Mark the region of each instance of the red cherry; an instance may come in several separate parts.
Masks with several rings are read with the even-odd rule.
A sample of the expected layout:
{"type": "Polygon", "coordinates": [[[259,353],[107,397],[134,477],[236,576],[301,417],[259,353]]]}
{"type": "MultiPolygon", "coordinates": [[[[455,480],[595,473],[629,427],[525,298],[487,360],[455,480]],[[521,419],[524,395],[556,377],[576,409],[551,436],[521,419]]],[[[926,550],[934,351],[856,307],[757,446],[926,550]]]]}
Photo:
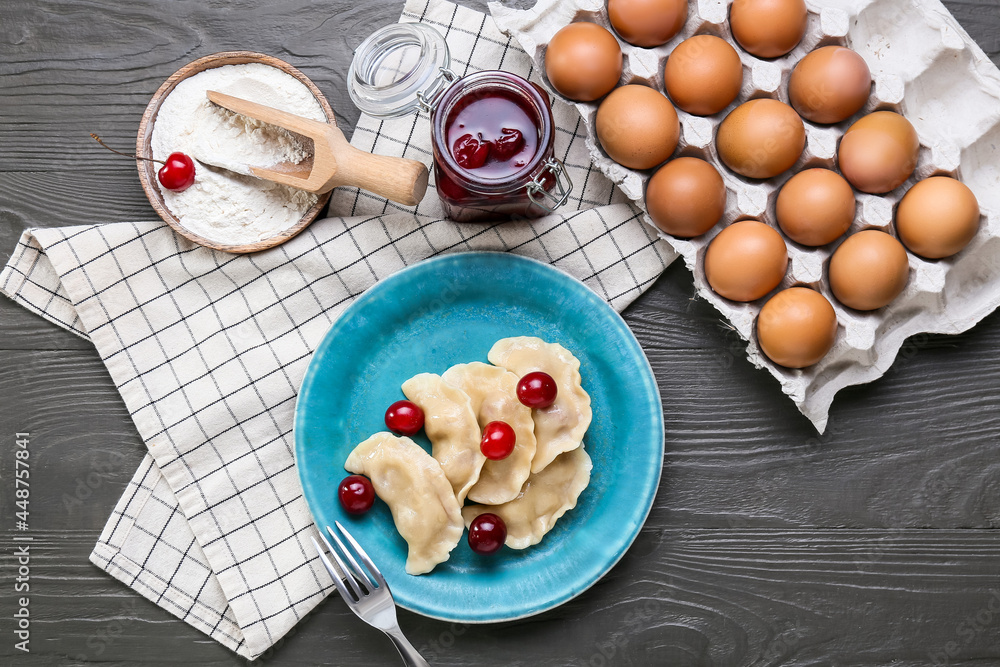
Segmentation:
{"type": "Polygon", "coordinates": [[[390,405],[385,414],[385,424],[392,431],[401,435],[410,436],[415,434],[424,426],[424,414],[421,408],[414,403],[406,400],[401,400],[390,405]]]}
{"type": "Polygon", "coordinates": [[[456,141],[453,146],[453,156],[461,167],[468,169],[473,169],[481,167],[485,164],[490,154],[491,142],[482,140],[481,134],[478,139],[469,134],[465,134],[456,141]]]}
{"type": "Polygon", "coordinates": [[[374,503],[375,494],[373,486],[369,479],[360,475],[350,475],[342,480],[339,486],[338,493],[339,500],[344,510],[351,514],[363,514],[370,510],[374,503]]]}
{"type": "Polygon", "coordinates": [[[503,128],[501,137],[493,142],[493,156],[497,161],[506,162],[521,151],[525,143],[522,133],[518,129],[503,128]]]}
{"type": "Polygon", "coordinates": [[[152,158],[124,153],[110,147],[96,134],[90,133],[91,137],[104,147],[114,153],[137,160],[160,162],[164,165],[158,170],[158,180],[164,188],[179,192],[184,190],[194,183],[195,177],[195,166],[193,160],[185,154],[180,152],[172,152],[165,161],[156,160],[152,158]]]}
{"type": "Polygon", "coordinates": [[[494,421],[487,424],[483,431],[481,443],[481,451],[489,460],[502,460],[512,453],[515,446],[516,436],[512,426],[502,421],[494,421]]]}
{"type": "Polygon", "coordinates": [[[534,409],[547,408],[553,404],[557,395],[557,386],[553,378],[544,372],[536,371],[527,374],[520,379],[516,390],[519,401],[523,404],[534,409]]]}
{"type": "Polygon", "coordinates": [[[164,165],[158,170],[158,181],[167,189],[179,192],[185,190],[193,184],[195,179],[195,167],[193,159],[181,152],[173,152],[167,158],[164,165]]]}
{"type": "Polygon", "coordinates": [[[507,534],[506,526],[502,518],[492,513],[485,513],[477,516],[471,523],[468,535],[468,542],[470,547],[475,553],[486,555],[496,553],[504,545],[507,534]]]}

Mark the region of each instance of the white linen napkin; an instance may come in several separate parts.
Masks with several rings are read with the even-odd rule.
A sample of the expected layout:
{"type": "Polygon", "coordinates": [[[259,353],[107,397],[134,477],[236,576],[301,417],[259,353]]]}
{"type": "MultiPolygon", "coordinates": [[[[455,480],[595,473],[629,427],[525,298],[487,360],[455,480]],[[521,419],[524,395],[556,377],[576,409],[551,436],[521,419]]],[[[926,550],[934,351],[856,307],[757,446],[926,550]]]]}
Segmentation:
{"type": "MultiPolygon", "coordinates": [[[[506,250],[548,262],[576,276],[620,311],[644,291],[675,257],[598,171],[591,170],[576,111],[556,102],[556,154],[563,156],[580,188],[565,213],[530,222],[459,224],[439,218],[433,187],[416,215],[363,192],[337,191],[330,213],[348,215],[317,221],[295,239],[268,251],[241,256],[216,252],[189,242],[159,221],[27,230],[0,277],[0,290],[16,302],[95,344],[149,451],[104,528],[90,559],[112,576],[249,660],[266,651],[333,588],[308,539],[315,528],[294,468],[292,426],[296,394],[310,357],[331,323],[363,291],[404,266],[441,253],[475,250],[506,250]]],[[[473,69],[493,67],[529,75],[530,59],[499,32],[486,15],[441,0],[410,0],[402,19],[430,22],[445,31],[455,60],[473,69]]],[[[385,123],[363,116],[352,143],[367,150],[429,160],[429,127],[426,115],[385,123]]]]}

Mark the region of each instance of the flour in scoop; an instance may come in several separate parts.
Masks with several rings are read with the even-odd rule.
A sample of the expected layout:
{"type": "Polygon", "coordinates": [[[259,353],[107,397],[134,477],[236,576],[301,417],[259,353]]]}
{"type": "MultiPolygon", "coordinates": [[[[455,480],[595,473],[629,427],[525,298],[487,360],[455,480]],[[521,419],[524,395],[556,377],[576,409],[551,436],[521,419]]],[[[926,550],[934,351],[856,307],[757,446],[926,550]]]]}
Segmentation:
{"type": "Polygon", "coordinates": [[[317,195],[249,176],[249,166],[268,166],[281,162],[300,163],[308,154],[295,136],[285,130],[230,112],[208,101],[205,91],[214,90],[319,121],[327,120],[322,108],[307,86],[279,69],[258,62],[208,69],[180,82],[162,103],[156,117],[151,140],[153,158],[163,160],[175,150],[191,155],[196,161],[196,182],[184,191],[176,192],[160,187],[165,204],[184,227],[212,242],[230,245],[251,243],[266,239],[293,226],[317,200],[317,195]],[[224,169],[201,162],[198,157],[205,157],[224,169]]]}

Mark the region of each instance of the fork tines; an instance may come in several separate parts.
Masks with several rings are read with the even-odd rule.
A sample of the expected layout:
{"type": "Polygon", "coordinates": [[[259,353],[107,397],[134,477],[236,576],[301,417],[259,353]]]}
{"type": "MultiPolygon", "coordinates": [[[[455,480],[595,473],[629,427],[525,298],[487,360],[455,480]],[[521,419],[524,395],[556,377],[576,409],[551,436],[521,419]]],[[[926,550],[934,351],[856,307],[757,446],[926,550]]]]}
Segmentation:
{"type": "Polygon", "coordinates": [[[326,530],[335,543],[336,547],[320,532],[320,537],[334,559],[336,566],[331,562],[322,548],[313,537],[313,542],[321,559],[343,598],[348,602],[357,602],[379,588],[388,588],[381,573],[364,550],[343,526],[338,522],[334,523],[346,542],[347,546],[334,530],[327,526],[326,530]],[[359,565],[355,554],[367,568],[367,571],[359,565]]]}

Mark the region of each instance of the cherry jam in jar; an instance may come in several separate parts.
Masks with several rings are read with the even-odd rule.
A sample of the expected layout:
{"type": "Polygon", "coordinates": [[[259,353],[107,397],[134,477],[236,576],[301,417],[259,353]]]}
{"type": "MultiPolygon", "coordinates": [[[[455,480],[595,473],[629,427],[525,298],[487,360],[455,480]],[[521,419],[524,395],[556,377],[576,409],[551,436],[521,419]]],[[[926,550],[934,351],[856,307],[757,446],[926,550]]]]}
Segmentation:
{"type": "Polygon", "coordinates": [[[449,70],[450,56],[444,38],[429,25],[417,24],[393,24],[375,32],[357,50],[348,76],[351,98],[364,113],[386,119],[421,111],[429,113],[435,187],[448,217],[459,222],[538,217],[548,214],[568,200],[572,185],[561,161],[554,156],[554,125],[548,95],[539,86],[511,73],[497,70],[481,71],[459,78],[449,70]]]}
{"type": "Polygon", "coordinates": [[[553,160],[554,125],[547,95],[539,88],[520,77],[503,71],[482,71],[459,79],[442,94],[432,115],[432,132],[435,180],[438,193],[450,218],[456,220],[484,220],[508,217],[540,217],[551,209],[546,202],[556,185],[556,176],[562,165],[553,160]]]}

